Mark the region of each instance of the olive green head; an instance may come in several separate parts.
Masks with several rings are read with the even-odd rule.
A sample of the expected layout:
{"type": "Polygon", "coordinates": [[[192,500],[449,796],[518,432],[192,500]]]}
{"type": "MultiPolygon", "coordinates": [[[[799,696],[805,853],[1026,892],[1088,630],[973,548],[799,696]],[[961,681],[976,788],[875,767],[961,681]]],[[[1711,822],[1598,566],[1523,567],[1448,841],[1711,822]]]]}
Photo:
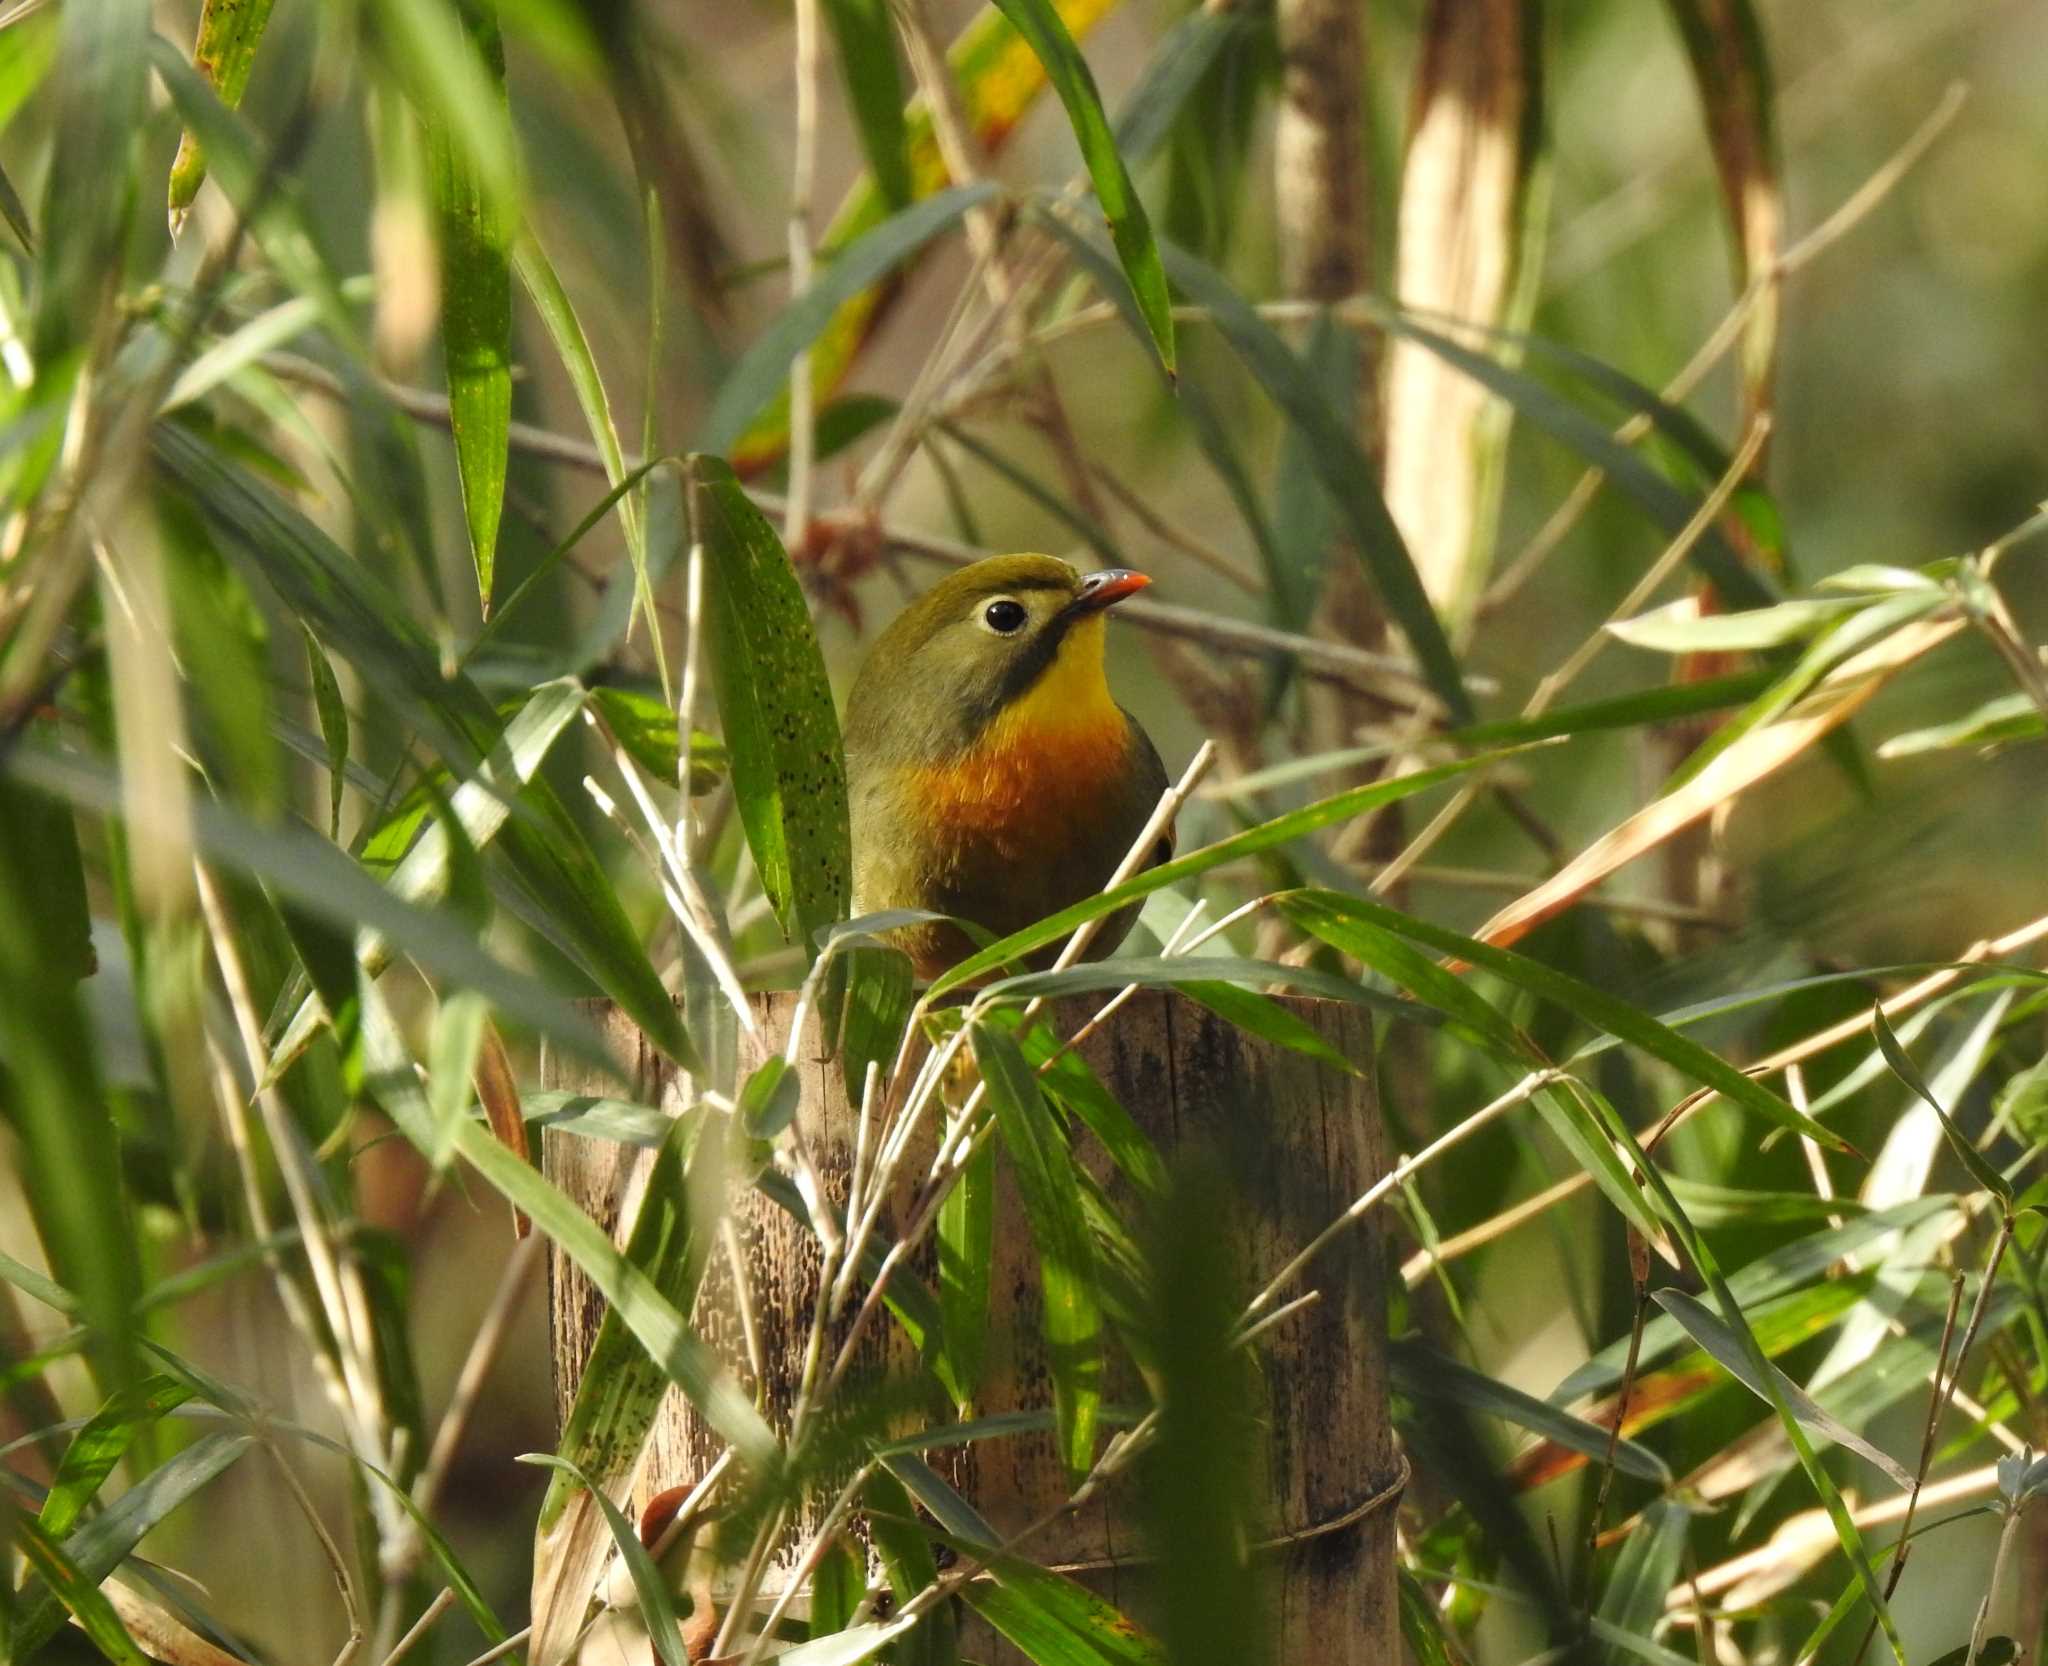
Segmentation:
{"type": "Polygon", "coordinates": [[[848,698],[845,729],[848,752],[897,763],[945,760],[969,749],[997,717],[1039,688],[1057,668],[1062,680],[1101,680],[1103,612],[1150,581],[1127,568],[1082,573],[1065,561],[1047,555],[1017,554],[986,559],[952,574],[912,603],[876,640],[848,698]]]}

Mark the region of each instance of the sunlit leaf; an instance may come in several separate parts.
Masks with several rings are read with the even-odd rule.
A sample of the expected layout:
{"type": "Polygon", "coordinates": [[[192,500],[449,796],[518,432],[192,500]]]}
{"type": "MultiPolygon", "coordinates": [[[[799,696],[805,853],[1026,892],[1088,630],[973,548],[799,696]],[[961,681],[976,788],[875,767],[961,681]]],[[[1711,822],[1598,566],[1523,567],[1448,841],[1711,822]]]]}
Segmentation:
{"type": "Polygon", "coordinates": [[[852,867],[844,755],[830,685],[800,584],[774,530],[746,496],[728,467],[714,458],[695,458],[692,495],[708,566],[708,639],[713,651],[713,673],[740,813],[758,873],[787,935],[813,953],[814,934],[846,916],[852,867]]]}

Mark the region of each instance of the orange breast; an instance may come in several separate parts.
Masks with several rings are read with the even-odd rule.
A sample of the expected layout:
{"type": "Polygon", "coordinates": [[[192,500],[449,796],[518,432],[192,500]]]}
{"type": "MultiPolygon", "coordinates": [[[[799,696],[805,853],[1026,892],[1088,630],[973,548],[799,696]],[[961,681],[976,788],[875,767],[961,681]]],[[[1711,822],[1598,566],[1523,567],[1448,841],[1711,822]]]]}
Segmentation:
{"type": "Polygon", "coordinates": [[[915,801],[934,827],[962,842],[984,843],[1019,860],[1058,845],[1060,834],[1101,815],[1126,766],[1130,732],[1124,716],[1112,704],[1105,717],[1087,722],[1040,726],[997,724],[981,744],[951,763],[922,767],[913,773],[915,801]]]}

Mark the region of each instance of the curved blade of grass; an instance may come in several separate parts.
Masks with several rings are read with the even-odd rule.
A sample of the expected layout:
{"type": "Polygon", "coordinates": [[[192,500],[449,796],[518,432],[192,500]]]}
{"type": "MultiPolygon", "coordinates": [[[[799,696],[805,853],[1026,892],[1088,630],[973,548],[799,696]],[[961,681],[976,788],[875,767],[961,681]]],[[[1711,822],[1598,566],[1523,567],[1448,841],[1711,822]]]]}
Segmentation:
{"type": "Polygon", "coordinates": [[[1147,870],[1128,881],[985,947],[933,981],[926,1000],[933,1000],[1070,933],[1075,926],[1230,861],[1280,846],[1307,834],[1430,789],[1515,752],[1507,748],[1336,794],[1147,870]]]}
{"type": "Polygon", "coordinates": [[[721,383],[705,422],[700,449],[716,453],[730,452],[786,384],[791,362],[814,343],[844,305],[874,285],[933,240],[958,225],[969,210],[996,195],[997,186],[982,182],[948,189],[896,213],[841,248],[815,276],[812,283],[763,330],[721,383]]]}
{"type": "Polygon", "coordinates": [[[516,1462],[547,1467],[573,1478],[597,1504],[630,1576],[646,1624],[656,1651],[665,1666],[688,1666],[688,1657],[668,1586],[635,1529],[605,1491],[574,1462],[564,1457],[530,1452],[517,1457],[516,1462]]]}
{"type": "MultiPolygon", "coordinates": [[[[427,138],[440,266],[441,331],[452,434],[481,610],[487,618],[491,610],[492,582],[506,478],[511,400],[510,222],[502,197],[488,189],[471,152],[461,144],[446,118],[428,114],[427,138]]],[[[461,16],[487,82],[487,91],[500,111],[505,111],[504,58],[494,0],[469,0],[461,16]]]]}
{"type": "Polygon", "coordinates": [[[976,1023],[969,1037],[1004,1144],[1010,1154],[1040,1257],[1044,1327],[1058,1423],[1058,1445],[1070,1477],[1077,1483],[1093,1466],[1102,1377],[1101,1313],[1094,1275],[1092,1242],[1078,1199],[1071,1156],[1045,1106],[1035,1076],[1012,1036],[999,1027],[976,1023]]]}
{"type": "MultiPolygon", "coordinates": [[[[555,347],[604,464],[609,483],[616,491],[627,482],[628,467],[600,372],[580,322],[548,256],[529,228],[513,247],[513,264],[555,347]]],[[[646,529],[636,498],[624,494],[618,501],[620,522],[635,575],[635,615],[647,626],[665,699],[670,693],[662,634],[658,628],[649,573],[646,529]]]]}
{"type": "Polygon", "coordinates": [[[350,744],[350,718],[340,686],[325,652],[314,633],[300,621],[316,714],[326,751],[329,779],[329,839],[338,843],[341,810],[345,792],[350,744]]]}
{"type": "Polygon", "coordinates": [[[1147,326],[1160,363],[1170,380],[1177,374],[1174,329],[1165,273],[1146,213],[1119,152],[1089,66],[1050,0],[993,0],[997,7],[1030,45],[1062,101],[1122,265],[1147,326]]]}
{"type": "MultiPolygon", "coordinates": [[[[13,1512],[13,1543],[55,1598],[74,1617],[87,1638],[108,1659],[120,1666],[149,1666],[99,1584],[82,1574],[55,1536],[25,1512],[13,1512]]],[[[21,1623],[24,1632],[35,1619],[33,1612],[21,1623]]],[[[19,1646],[23,1638],[8,1636],[10,1647],[19,1646]]],[[[25,1651],[11,1658],[27,1658],[25,1651]]],[[[16,1594],[9,1592],[10,1608],[16,1594]]]]}
{"type": "Polygon", "coordinates": [[[1238,33],[1251,27],[1250,17],[1239,10],[1204,6],[1179,19],[1161,38],[1139,82],[1117,112],[1114,122],[1114,144],[1128,164],[1141,164],[1150,159],[1170,133],[1173,124],[1224,46],[1238,33]]]}
{"type": "MultiPolygon", "coordinates": [[[[147,1533],[230,1466],[254,1443],[254,1436],[244,1433],[214,1433],[203,1436],[141,1479],[101,1512],[77,1526],[63,1543],[64,1553],[81,1578],[95,1589],[115,1571],[147,1533]]],[[[29,1658],[59,1628],[63,1617],[53,1597],[18,1616],[13,1639],[18,1658],[29,1658]]]]}
{"type": "Polygon", "coordinates": [[[1877,749],[1878,758],[1888,760],[1936,750],[1962,748],[1991,750],[2018,741],[2032,741],[2048,736],[2048,723],[2030,694],[2023,691],[1991,699],[1964,716],[1939,725],[1903,732],[1883,742],[1877,749]]]}
{"type": "Polygon", "coordinates": [[[893,210],[906,206],[912,197],[903,89],[887,0],[825,0],[822,8],[837,45],[840,71],[871,177],[883,201],[893,210]]]}
{"type": "MultiPolygon", "coordinates": [[[[1749,1345],[1696,1299],[1675,1288],[1654,1290],[1653,1297],[1717,1363],[1762,1399],[1772,1400],[1752,1355],[1754,1336],[1748,1338],[1749,1345]]],[[[1761,1363],[1770,1383],[1795,1418],[1823,1438],[1844,1446],[1875,1466],[1903,1490],[1910,1491],[1914,1484],[1911,1472],[1828,1413],[1787,1375],[1765,1360],[1761,1363]]]]}
{"type": "Polygon", "coordinates": [[[713,675],[739,811],[762,884],[786,933],[812,956],[816,933],[846,917],[852,866],[844,754],[830,684],[801,586],[774,529],[748,498],[728,466],[714,457],[691,459],[693,520],[710,566],[709,631],[713,675]]]}
{"type": "Polygon", "coordinates": [[[47,1491],[38,1519],[43,1530],[56,1540],[66,1537],[100,1488],[140,1434],[169,1411],[191,1397],[191,1389],[169,1377],[158,1373],[117,1390],[81,1427],[68,1446],[47,1491]]]}
{"type": "Polygon", "coordinates": [[[1165,266],[1175,285],[1207,311],[1249,370],[1306,441],[1319,479],[1343,512],[1359,553],[1388,613],[1405,633],[1429,684],[1458,724],[1475,719],[1456,659],[1385,502],[1374,484],[1375,473],[1341,418],[1324,397],[1308,367],[1218,272],[1197,258],[1169,244],[1163,248],[1165,266]]]}
{"type": "Polygon", "coordinates": [[[1872,1007],[1872,1029],[1879,1049],[1891,1071],[1931,1108],[1957,1157],[1980,1187],[1998,1199],[2009,1215],[2015,1198],[2010,1183],[1961,1131],[1903,1048],[1884,1013],[1881,1003],[1872,1007]]]}
{"type": "Polygon", "coordinates": [[[1847,1142],[1702,1046],[1622,1000],[1558,970],[1508,950],[1500,949],[1362,898],[1330,892],[1296,892],[1288,900],[1301,898],[1328,916],[1366,923],[1481,968],[1574,1014],[1583,1021],[1616,1036],[1777,1125],[1811,1138],[1834,1150],[1851,1150],[1847,1142]]]}
{"type": "MultiPolygon", "coordinates": [[[[238,108],[272,7],[272,0],[204,0],[192,56],[196,70],[212,86],[224,107],[238,108]]],[[[197,135],[188,127],[183,134],[168,177],[167,204],[170,234],[175,241],[206,174],[206,153],[197,135]]]]}
{"type": "MultiPolygon", "coordinates": [[[[1611,1436],[1605,1428],[1560,1411],[1557,1407],[1471,1368],[1415,1338],[1398,1338],[1389,1343],[1389,1364],[1393,1385],[1408,1395],[1444,1395],[1469,1409],[1513,1424],[1561,1447],[1604,1460],[1611,1436]]],[[[1629,1439],[1615,1442],[1615,1467],[1623,1473],[1662,1487],[1670,1485],[1670,1470],[1654,1452],[1629,1439]]]]}

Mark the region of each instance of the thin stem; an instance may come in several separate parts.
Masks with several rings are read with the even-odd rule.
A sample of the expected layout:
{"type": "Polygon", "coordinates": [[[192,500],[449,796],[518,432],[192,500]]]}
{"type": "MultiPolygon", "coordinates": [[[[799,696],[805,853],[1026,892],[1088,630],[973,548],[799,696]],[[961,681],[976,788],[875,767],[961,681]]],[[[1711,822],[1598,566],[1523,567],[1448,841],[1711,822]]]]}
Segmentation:
{"type": "MultiPolygon", "coordinates": [[[[795,139],[792,168],[792,196],[787,232],[791,303],[796,302],[810,286],[812,262],[811,205],[816,171],[820,66],[818,0],[795,0],[795,139]]],[[[789,490],[783,542],[792,549],[799,547],[809,526],[815,429],[809,348],[796,354],[790,367],[789,490]]]]}

